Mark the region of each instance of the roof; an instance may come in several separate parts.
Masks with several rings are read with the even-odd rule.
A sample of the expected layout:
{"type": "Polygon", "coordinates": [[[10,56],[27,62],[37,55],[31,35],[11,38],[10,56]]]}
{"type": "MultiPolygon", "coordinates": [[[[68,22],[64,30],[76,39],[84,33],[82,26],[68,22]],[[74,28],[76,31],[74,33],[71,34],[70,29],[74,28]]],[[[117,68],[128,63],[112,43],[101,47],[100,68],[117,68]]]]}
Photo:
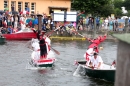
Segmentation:
{"type": "Polygon", "coordinates": [[[128,33],[124,33],[126,34],[114,34],[112,35],[121,41],[125,42],[129,44],[130,44],[130,34],[128,33]]]}
{"type": "Polygon", "coordinates": [[[68,9],[68,7],[60,7],[50,6],[47,8],[52,8],[55,9],[53,8],[58,9],[68,9]]]}

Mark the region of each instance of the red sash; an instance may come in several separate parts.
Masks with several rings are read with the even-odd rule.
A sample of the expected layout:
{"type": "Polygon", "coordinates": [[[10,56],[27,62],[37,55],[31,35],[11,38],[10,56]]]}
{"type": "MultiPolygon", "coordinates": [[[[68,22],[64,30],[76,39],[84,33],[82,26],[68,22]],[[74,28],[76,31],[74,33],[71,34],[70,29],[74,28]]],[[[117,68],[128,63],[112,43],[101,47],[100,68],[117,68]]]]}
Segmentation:
{"type": "Polygon", "coordinates": [[[89,55],[86,51],[86,61],[89,61],[89,55]]]}

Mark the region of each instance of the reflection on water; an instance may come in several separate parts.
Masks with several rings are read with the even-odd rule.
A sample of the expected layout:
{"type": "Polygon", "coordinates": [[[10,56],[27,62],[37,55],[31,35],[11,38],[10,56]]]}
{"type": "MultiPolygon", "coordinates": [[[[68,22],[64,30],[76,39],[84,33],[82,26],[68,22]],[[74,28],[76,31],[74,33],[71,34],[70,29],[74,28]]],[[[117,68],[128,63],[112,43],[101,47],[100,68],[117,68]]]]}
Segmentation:
{"type": "MultiPolygon", "coordinates": [[[[29,58],[32,51],[27,48],[26,45],[27,41],[6,41],[8,42],[4,45],[0,45],[0,77],[0,86],[43,86],[113,86],[113,83],[107,82],[102,80],[91,78],[86,76],[74,77],[73,74],[75,72],[76,68],[76,66],[74,66],[74,61],[77,60],[84,60],[83,54],[84,54],[86,50],[89,43],[84,41],[80,42],[81,41],[71,41],[73,42],[68,41],[56,42],[52,42],[52,47],[60,52],[60,55],[57,55],[57,60],[53,69],[46,69],[37,71],[35,70],[26,70],[25,67],[28,62],[29,58]]],[[[100,45],[101,46],[105,47],[104,48],[100,53],[105,63],[111,64],[114,59],[116,59],[116,55],[117,43],[113,42],[105,42],[100,45]]]]}

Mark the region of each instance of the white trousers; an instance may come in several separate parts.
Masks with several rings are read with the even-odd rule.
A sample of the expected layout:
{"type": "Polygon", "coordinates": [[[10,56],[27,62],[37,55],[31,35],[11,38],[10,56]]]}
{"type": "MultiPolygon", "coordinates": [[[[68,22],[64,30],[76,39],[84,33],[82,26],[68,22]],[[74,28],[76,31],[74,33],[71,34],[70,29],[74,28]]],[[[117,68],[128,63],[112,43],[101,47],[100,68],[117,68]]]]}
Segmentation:
{"type": "Polygon", "coordinates": [[[40,51],[33,51],[31,55],[31,58],[34,60],[39,60],[40,58],[40,51]]]}

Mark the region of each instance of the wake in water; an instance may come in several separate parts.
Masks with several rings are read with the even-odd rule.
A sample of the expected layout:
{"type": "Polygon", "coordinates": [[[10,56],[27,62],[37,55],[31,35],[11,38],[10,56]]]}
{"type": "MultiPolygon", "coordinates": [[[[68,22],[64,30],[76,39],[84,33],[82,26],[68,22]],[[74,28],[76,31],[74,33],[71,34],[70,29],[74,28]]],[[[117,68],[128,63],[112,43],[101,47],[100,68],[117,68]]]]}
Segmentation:
{"type": "Polygon", "coordinates": [[[79,64],[76,70],[73,74],[73,76],[79,77],[83,75],[84,76],[85,74],[85,70],[83,66],[79,64]]]}

